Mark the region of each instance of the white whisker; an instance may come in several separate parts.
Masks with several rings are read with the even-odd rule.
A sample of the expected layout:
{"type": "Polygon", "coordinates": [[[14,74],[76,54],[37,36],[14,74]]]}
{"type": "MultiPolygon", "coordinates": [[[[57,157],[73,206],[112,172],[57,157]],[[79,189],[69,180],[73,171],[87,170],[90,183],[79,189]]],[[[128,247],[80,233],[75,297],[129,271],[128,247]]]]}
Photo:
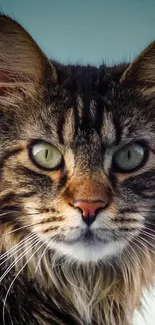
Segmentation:
{"type": "Polygon", "coordinates": [[[147,245],[147,247],[149,250],[150,251],[154,254],[155,254],[155,249],[154,251],[152,250],[151,250],[150,246],[153,248],[155,248],[155,245],[154,245],[148,241],[144,238],[139,237],[143,243],[144,240],[147,245]]]}
{"type": "MultiPolygon", "coordinates": [[[[39,245],[39,249],[38,247],[35,251],[22,267],[16,275],[12,282],[11,283],[8,289],[4,300],[3,307],[3,325],[6,325],[5,320],[5,308],[6,302],[9,292],[11,289],[14,283],[18,276],[22,271],[28,263],[32,258],[38,251],[38,250],[42,248],[42,246],[46,243],[44,242],[40,247],[39,245]]],[[[38,243],[40,241],[39,239],[38,243]]]]}
{"type": "Polygon", "coordinates": [[[138,248],[138,250],[139,248],[146,257],[147,255],[147,258],[149,258],[152,264],[155,266],[155,265],[150,256],[136,243],[136,241],[141,245],[143,245],[146,250],[146,245],[143,243],[141,238],[137,237],[136,237],[134,241],[134,243],[138,248]]]}
{"type": "MultiPolygon", "coordinates": [[[[141,262],[137,253],[132,246],[132,244],[129,244],[129,246],[135,256],[137,260],[136,261],[137,266],[139,267],[140,266],[143,270],[145,274],[146,272],[146,271],[143,266],[141,262]]],[[[133,259],[133,266],[135,262],[135,259],[133,259]]],[[[132,256],[131,253],[130,255],[132,256]]]]}
{"type": "Polygon", "coordinates": [[[2,260],[3,260],[0,264],[1,265],[2,265],[15,254],[16,254],[22,249],[24,245],[22,244],[27,244],[37,236],[34,235],[32,236],[28,236],[30,237],[26,238],[20,242],[16,245],[15,246],[17,247],[13,247],[12,250],[7,251],[3,257],[2,260]]]}
{"type": "Polygon", "coordinates": [[[28,228],[33,226],[36,225],[41,224],[41,222],[35,223],[37,222],[27,225],[23,226],[13,230],[3,234],[0,238],[0,239],[7,236],[8,235],[16,232],[22,229],[28,228]]]}
{"type": "Polygon", "coordinates": [[[34,234],[29,234],[25,237],[15,245],[8,250],[0,256],[0,260],[3,260],[5,257],[6,256],[20,246],[25,240],[26,238],[26,240],[32,237],[34,237],[34,234]]]}
{"type": "Polygon", "coordinates": [[[145,235],[151,239],[154,239],[155,241],[155,235],[151,235],[149,231],[144,231],[146,230],[141,229],[141,233],[145,235]]]}
{"type": "MultiPolygon", "coordinates": [[[[40,258],[39,259],[39,260],[35,269],[35,273],[37,273],[37,271],[40,266],[41,261],[46,252],[47,251],[51,249],[48,245],[47,245],[43,251],[43,253],[42,253],[40,258]]],[[[48,240],[44,242],[45,245],[47,241],[48,243],[49,239],[49,238],[46,239],[48,240]]],[[[55,238],[52,240],[50,240],[50,244],[53,240],[54,241],[55,238]]]]}
{"type": "MultiPolygon", "coordinates": [[[[0,217],[7,215],[8,215],[9,212],[10,214],[10,210],[8,213],[8,211],[6,212],[0,213],[0,217]]],[[[18,209],[16,212],[15,210],[11,212],[13,214],[19,212],[18,209]]]]}
{"type": "Polygon", "coordinates": [[[28,246],[24,251],[24,253],[22,252],[11,264],[2,275],[0,278],[0,282],[2,282],[2,281],[5,277],[16,264],[22,259],[24,255],[25,254],[31,250],[32,249],[32,243],[33,245],[35,244],[40,241],[38,239],[34,239],[31,244],[31,245],[28,246]]]}
{"type": "MultiPolygon", "coordinates": [[[[148,226],[144,225],[144,229],[145,228],[149,229],[150,232],[154,232],[155,234],[155,230],[147,227],[148,226]]],[[[145,221],[145,224],[147,224],[152,226],[155,225],[154,223],[149,222],[145,221]]]]}

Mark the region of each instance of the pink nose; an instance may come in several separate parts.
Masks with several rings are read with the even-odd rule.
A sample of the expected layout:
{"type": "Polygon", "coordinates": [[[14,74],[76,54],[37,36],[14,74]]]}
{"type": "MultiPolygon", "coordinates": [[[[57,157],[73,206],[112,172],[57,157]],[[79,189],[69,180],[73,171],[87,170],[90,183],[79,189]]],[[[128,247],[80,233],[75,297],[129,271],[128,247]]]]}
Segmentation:
{"type": "Polygon", "coordinates": [[[73,206],[76,208],[80,208],[80,209],[82,212],[82,217],[84,222],[88,225],[90,225],[95,220],[96,216],[96,211],[101,208],[104,208],[106,204],[105,203],[105,202],[101,200],[93,201],[79,200],[77,200],[73,202],[73,206]]]}

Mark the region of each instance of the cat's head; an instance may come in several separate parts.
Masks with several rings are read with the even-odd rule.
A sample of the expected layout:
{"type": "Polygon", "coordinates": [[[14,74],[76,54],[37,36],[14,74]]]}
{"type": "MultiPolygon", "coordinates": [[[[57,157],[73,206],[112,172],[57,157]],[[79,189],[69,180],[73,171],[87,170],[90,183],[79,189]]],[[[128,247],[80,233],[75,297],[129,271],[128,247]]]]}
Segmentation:
{"type": "Polygon", "coordinates": [[[2,251],[8,249],[26,237],[27,243],[31,240],[35,244],[39,240],[41,245],[45,245],[53,252],[54,256],[85,263],[109,259],[135,247],[144,247],[149,245],[150,238],[154,238],[155,159],[155,43],[151,44],[131,65],[125,64],[109,68],[103,65],[99,68],[88,66],[65,66],[48,60],[34,41],[20,25],[9,18],[1,15],[0,20],[0,230],[2,251]]]}

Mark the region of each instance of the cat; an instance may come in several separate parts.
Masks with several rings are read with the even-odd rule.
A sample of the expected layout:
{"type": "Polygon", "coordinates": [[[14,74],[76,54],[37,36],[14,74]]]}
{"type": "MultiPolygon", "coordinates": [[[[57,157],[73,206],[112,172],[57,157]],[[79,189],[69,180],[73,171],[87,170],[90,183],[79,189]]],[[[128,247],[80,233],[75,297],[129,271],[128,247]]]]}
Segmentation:
{"type": "Polygon", "coordinates": [[[91,66],[67,65],[48,59],[36,43],[20,24],[11,18],[1,14],[0,21],[0,198],[0,324],[7,325],[127,325],[132,324],[134,311],[140,308],[144,290],[152,286],[155,272],[155,221],[154,216],[155,176],[155,41],[149,45],[132,63],[123,63],[109,67],[103,64],[99,67],[91,66]]]}

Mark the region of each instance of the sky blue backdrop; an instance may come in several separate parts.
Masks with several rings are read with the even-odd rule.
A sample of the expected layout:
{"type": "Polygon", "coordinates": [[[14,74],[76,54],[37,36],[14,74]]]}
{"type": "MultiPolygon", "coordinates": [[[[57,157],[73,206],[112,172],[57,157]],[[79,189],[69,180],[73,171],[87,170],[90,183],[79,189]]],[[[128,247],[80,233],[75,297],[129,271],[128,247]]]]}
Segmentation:
{"type": "Polygon", "coordinates": [[[104,60],[109,64],[123,60],[130,60],[150,42],[155,38],[155,0],[75,0],[0,0],[0,7],[6,13],[14,16],[32,35],[38,42],[47,55],[63,62],[75,62],[99,64],[104,60]]]}

